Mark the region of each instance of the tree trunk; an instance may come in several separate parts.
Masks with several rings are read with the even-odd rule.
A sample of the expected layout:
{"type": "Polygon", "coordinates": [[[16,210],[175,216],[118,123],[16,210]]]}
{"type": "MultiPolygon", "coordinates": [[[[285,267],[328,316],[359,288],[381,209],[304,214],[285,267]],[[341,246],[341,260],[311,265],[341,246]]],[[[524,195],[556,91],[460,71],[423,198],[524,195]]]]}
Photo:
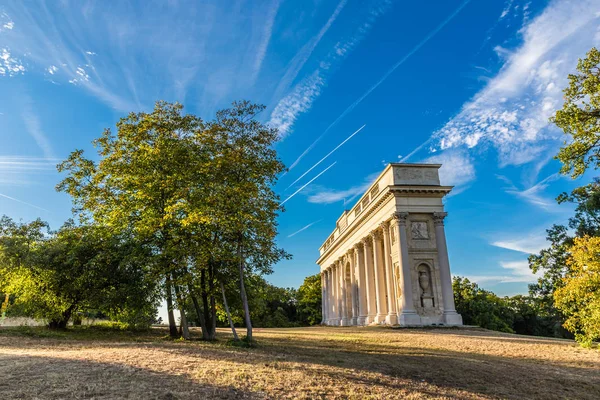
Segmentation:
{"type": "Polygon", "coordinates": [[[241,242],[238,245],[238,254],[239,262],[238,266],[240,277],[240,291],[241,299],[243,304],[246,327],[247,331],[246,339],[250,344],[252,341],[252,326],[249,307],[248,301],[245,288],[244,279],[244,263],[242,255],[242,247],[241,242]]]}
{"type": "Polygon", "coordinates": [[[10,297],[8,293],[6,293],[5,296],[5,300],[4,300],[0,309],[0,320],[4,319],[6,315],[9,304],[10,297]]]}
{"type": "Polygon", "coordinates": [[[231,316],[226,297],[225,290],[224,286],[222,282],[220,282],[224,305],[226,313],[235,341],[239,341],[239,337],[238,336],[233,322],[231,316]]]}
{"type": "Polygon", "coordinates": [[[217,321],[216,312],[216,303],[214,293],[215,295],[215,285],[214,266],[215,268],[214,262],[209,263],[209,290],[210,302],[211,324],[211,330],[216,338],[216,319],[217,321]]]}
{"type": "Polygon", "coordinates": [[[189,329],[188,325],[185,311],[183,298],[182,294],[178,285],[174,285],[176,296],[178,306],[180,313],[180,318],[181,336],[186,340],[190,339],[189,329]]]}
{"type": "Polygon", "coordinates": [[[206,329],[207,329],[205,320],[204,315],[200,306],[198,299],[195,294],[194,294],[192,284],[188,285],[188,289],[190,292],[190,296],[192,300],[198,319],[201,327],[202,333],[203,338],[205,338],[206,333],[206,329]]]}
{"type": "Polygon", "coordinates": [[[172,338],[177,338],[178,336],[177,328],[174,316],[173,309],[172,291],[171,286],[171,279],[170,274],[167,274],[166,279],[166,299],[168,311],[169,329],[169,333],[172,338]]]}
{"type": "Polygon", "coordinates": [[[68,309],[64,311],[60,317],[56,319],[50,320],[48,324],[48,328],[53,329],[62,329],[60,330],[66,329],[69,321],[71,317],[72,313],[75,308],[75,305],[71,305],[68,309]]]}
{"type": "Polygon", "coordinates": [[[206,335],[202,335],[205,340],[215,340],[215,331],[212,329],[213,325],[211,315],[209,308],[209,296],[207,291],[206,280],[206,273],[205,269],[201,269],[201,293],[206,327],[207,327],[206,331],[206,335]]]}

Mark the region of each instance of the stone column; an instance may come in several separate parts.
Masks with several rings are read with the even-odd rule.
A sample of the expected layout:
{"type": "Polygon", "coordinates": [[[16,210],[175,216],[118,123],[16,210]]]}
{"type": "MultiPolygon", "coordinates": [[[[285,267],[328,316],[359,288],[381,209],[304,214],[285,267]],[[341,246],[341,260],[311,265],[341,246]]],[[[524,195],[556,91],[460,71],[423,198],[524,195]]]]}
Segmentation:
{"type": "Polygon", "coordinates": [[[353,248],[347,252],[347,258],[350,263],[350,287],[351,309],[351,316],[350,325],[357,325],[358,313],[358,307],[357,290],[357,286],[356,271],[355,270],[356,266],[355,253],[353,248]]]}
{"type": "Polygon", "coordinates": [[[333,282],[334,282],[333,266],[330,266],[328,270],[328,299],[329,313],[329,317],[328,324],[333,326],[333,321],[335,317],[334,294],[335,296],[334,286],[333,282]]]}
{"type": "Polygon", "coordinates": [[[390,325],[394,325],[398,324],[398,321],[396,307],[396,298],[391,255],[391,248],[389,232],[389,222],[385,222],[381,224],[383,234],[384,254],[384,261],[387,278],[386,282],[388,306],[388,314],[386,318],[386,323],[390,325]]]}
{"type": "Polygon", "coordinates": [[[337,292],[337,284],[336,286],[337,281],[336,272],[337,274],[335,262],[331,267],[331,278],[332,282],[331,289],[332,287],[331,294],[332,310],[331,321],[331,325],[336,325],[338,315],[337,292]]]}
{"type": "Polygon", "coordinates": [[[365,264],[364,247],[361,243],[354,246],[355,255],[356,263],[358,271],[357,279],[358,287],[358,314],[357,325],[366,325],[367,316],[367,300],[366,277],[365,264]]]}
{"type": "Polygon", "coordinates": [[[408,252],[408,241],[406,231],[406,224],[408,216],[408,212],[397,212],[393,214],[398,240],[400,262],[402,278],[402,286],[401,301],[402,309],[398,314],[398,320],[399,324],[404,326],[409,325],[420,325],[421,321],[420,316],[416,313],[413,302],[413,296],[411,268],[408,252]]]}
{"type": "Polygon", "coordinates": [[[322,291],[321,289],[322,295],[322,320],[321,325],[325,324],[326,320],[326,282],[326,272],[322,271],[320,275],[321,275],[321,285],[322,291]]]}
{"type": "Polygon", "coordinates": [[[386,293],[386,288],[384,276],[384,264],[382,250],[381,233],[379,230],[375,230],[372,234],[372,244],[374,252],[374,263],[375,287],[377,311],[375,319],[375,323],[381,323],[385,321],[387,314],[387,307],[385,295],[386,293]]]}
{"type": "Polygon", "coordinates": [[[340,276],[341,300],[341,307],[342,315],[340,323],[341,326],[347,326],[350,324],[349,315],[349,311],[347,306],[348,290],[346,279],[347,266],[343,258],[339,260],[340,267],[341,265],[340,272],[340,276]]]}
{"type": "Polygon", "coordinates": [[[331,267],[327,269],[327,304],[328,308],[327,313],[328,319],[327,324],[331,326],[331,321],[333,317],[333,313],[332,292],[332,274],[331,267]]]}
{"type": "Polygon", "coordinates": [[[370,234],[363,241],[365,265],[365,282],[367,302],[367,318],[365,322],[366,325],[375,322],[376,312],[376,303],[375,278],[373,266],[373,245],[372,247],[373,240],[370,234]]]}
{"type": "Polygon", "coordinates": [[[436,242],[441,284],[442,289],[443,305],[444,310],[443,314],[445,324],[452,325],[462,325],[462,316],[456,312],[455,308],[452,285],[452,279],[450,271],[444,225],[444,219],[448,214],[444,212],[443,212],[433,214],[435,228],[436,242]]]}

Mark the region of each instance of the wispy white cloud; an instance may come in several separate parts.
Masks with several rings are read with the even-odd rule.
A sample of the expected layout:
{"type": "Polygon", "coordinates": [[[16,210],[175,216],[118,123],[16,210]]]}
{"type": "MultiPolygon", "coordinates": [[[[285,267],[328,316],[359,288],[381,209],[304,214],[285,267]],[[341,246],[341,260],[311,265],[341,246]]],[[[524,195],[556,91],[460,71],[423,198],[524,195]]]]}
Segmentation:
{"type": "Polygon", "coordinates": [[[47,159],[52,159],[56,158],[49,139],[43,131],[41,122],[37,114],[34,112],[33,101],[28,95],[24,95],[25,100],[21,114],[27,131],[33,138],[47,159]]]}
{"type": "Polygon", "coordinates": [[[350,203],[365,192],[373,183],[380,173],[380,171],[368,175],[361,184],[353,186],[347,189],[326,189],[320,188],[308,196],[308,200],[310,203],[325,204],[329,204],[343,201],[345,204],[350,203]]]}
{"type": "Polygon", "coordinates": [[[286,70],[275,91],[274,98],[279,98],[290,86],[294,81],[305,64],[308,60],[323,37],[338,17],[341,12],[344,8],[348,0],[341,0],[337,5],[333,12],[317,34],[310,39],[299,51],[290,62],[286,70]]]}
{"type": "Polygon", "coordinates": [[[440,24],[434,29],[393,66],[373,85],[368,90],[345,109],[303,153],[290,165],[289,170],[293,169],[301,160],[305,156],[309,153],[322,138],[342,119],[348,114],[385,81],[389,76],[393,73],[403,64],[451,21],[471,0],[465,0],[461,5],[440,24]]]}
{"type": "Polygon", "coordinates": [[[456,186],[451,193],[451,195],[456,195],[467,189],[471,183],[475,180],[476,176],[475,168],[471,158],[467,152],[463,151],[446,151],[428,158],[423,162],[430,163],[435,163],[442,164],[439,170],[440,180],[442,185],[456,186]]]}
{"type": "MultiPolygon", "coordinates": [[[[109,8],[90,2],[64,0],[60,2],[40,2],[31,7],[22,2],[12,2],[3,6],[15,27],[12,31],[0,33],[0,49],[9,48],[10,60],[20,60],[27,73],[48,76],[56,83],[70,83],[113,109],[123,112],[148,110],[157,98],[185,103],[190,93],[194,93],[193,100],[205,115],[229,104],[233,98],[256,98],[257,94],[253,81],[261,68],[269,46],[269,38],[275,28],[276,0],[254,5],[251,16],[241,0],[223,8],[217,0],[144,7],[139,4],[120,2],[109,8]]],[[[2,68],[7,72],[4,60],[0,60],[2,68]]],[[[5,21],[0,19],[0,29],[5,21]]]]}
{"type": "MultiPolygon", "coordinates": [[[[269,123],[279,129],[281,139],[290,133],[297,118],[303,113],[307,112],[321,93],[327,82],[328,75],[364,38],[378,17],[382,15],[389,8],[390,0],[379,0],[372,5],[368,12],[365,20],[349,37],[337,42],[333,48],[324,59],[320,61],[317,68],[310,74],[293,87],[290,93],[281,99],[274,108],[269,123]]],[[[300,69],[288,69],[281,81],[274,97],[277,98],[282,93],[282,89],[290,82],[289,71],[295,72],[294,80],[300,69]]],[[[317,36],[320,41],[324,33],[323,29],[331,26],[332,18],[336,18],[346,2],[342,0],[325,26],[317,36]]],[[[302,66],[309,58],[303,58],[302,66]]],[[[293,163],[290,169],[294,167],[297,163],[293,163]]],[[[299,54],[306,54],[301,51],[299,54]]]]}
{"type": "Polygon", "coordinates": [[[317,70],[311,75],[294,88],[292,92],[281,100],[273,110],[269,124],[274,127],[278,128],[280,138],[284,138],[290,132],[293,125],[300,114],[305,112],[311,107],[313,102],[320,94],[325,81],[322,76],[321,71],[317,70]]]}
{"type": "Polygon", "coordinates": [[[298,230],[291,234],[286,237],[289,238],[290,238],[306,230],[315,224],[323,220],[319,220],[310,223],[298,230]]]}
{"type": "Polygon", "coordinates": [[[488,275],[471,275],[467,274],[466,276],[470,281],[478,283],[479,285],[490,284],[515,283],[534,283],[541,275],[541,271],[534,275],[529,267],[527,260],[518,260],[516,261],[500,261],[499,264],[505,274],[488,275]]]}
{"type": "Polygon", "coordinates": [[[32,184],[34,180],[42,176],[46,176],[56,172],[56,164],[60,161],[57,159],[50,159],[34,157],[14,156],[0,156],[0,185],[5,186],[20,186],[32,184]]]}
{"type": "Polygon", "coordinates": [[[0,32],[5,31],[12,30],[14,27],[14,23],[6,13],[0,13],[0,32]]]}
{"type": "Polygon", "coordinates": [[[435,134],[437,141],[436,148],[446,149],[457,147],[473,148],[477,146],[490,146],[498,150],[500,166],[525,164],[539,159],[548,149],[548,143],[555,141],[562,134],[548,125],[548,119],[562,103],[562,89],[566,84],[568,74],[575,68],[578,58],[584,56],[587,50],[598,43],[595,34],[598,28],[598,19],[594,12],[600,9],[600,0],[554,0],[544,11],[521,30],[523,45],[512,51],[497,46],[496,51],[506,59],[504,66],[472,100],[465,104],[460,112],[435,134]]]}
{"type": "Polygon", "coordinates": [[[544,231],[541,229],[524,236],[520,233],[515,232],[510,236],[504,236],[504,238],[499,240],[495,240],[490,243],[491,245],[502,248],[528,254],[535,254],[548,246],[545,234],[539,233],[544,231]]]}
{"type": "Polygon", "coordinates": [[[507,184],[505,192],[511,194],[533,205],[548,211],[558,210],[556,201],[552,198],[544,195],[545,189],[549,186],[551,182],[556,180],[561,177],[559,173],[556,173],[549,176],[527,189],[520,190],[514,185],[510,179],[502,175],[497,175],[498,178],[507,184]]]}
{"type": "Polygon", "coordinates": [[[9,47],[0,48],[0,75],[7,76],[13,76],[25,73],[25,68],[21,60],[12,56],[9,47]]]}
{"type": "Polygon", "coordinates": [[[255,82],[257,77],[260,72],[271,38],[274,24],[277,13],[281,3],[281,0],[273,0],[269,7],[268,6],[268,11],[264,25],[264,30],[263,37],[261,41],[256,50],[256,56],[253,67],[252,72],[250,79],[251,82],[255,82]]]}

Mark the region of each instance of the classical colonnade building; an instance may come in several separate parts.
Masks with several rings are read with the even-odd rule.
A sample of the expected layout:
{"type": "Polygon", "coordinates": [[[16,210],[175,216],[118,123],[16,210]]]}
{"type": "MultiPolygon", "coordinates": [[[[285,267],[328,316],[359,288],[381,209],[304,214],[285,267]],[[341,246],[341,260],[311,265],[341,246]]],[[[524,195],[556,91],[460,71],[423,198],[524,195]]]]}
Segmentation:
{"type": "Polygon", "coordinates": [[[408,326],[437,324],[452,325],[462,325],[462,319],[455,309],[444,227],[445,212],[441,199],[451,191],[452,186],[441,186],[438,172],[440,164],[405,164],[393,163],[388,165],[353,208],[345,211],[337,221],[336,228],[320,248],[320,256],[317,262],[321,267],[323,324],[344,326],[357,325],[383,324],[408,326]]]}

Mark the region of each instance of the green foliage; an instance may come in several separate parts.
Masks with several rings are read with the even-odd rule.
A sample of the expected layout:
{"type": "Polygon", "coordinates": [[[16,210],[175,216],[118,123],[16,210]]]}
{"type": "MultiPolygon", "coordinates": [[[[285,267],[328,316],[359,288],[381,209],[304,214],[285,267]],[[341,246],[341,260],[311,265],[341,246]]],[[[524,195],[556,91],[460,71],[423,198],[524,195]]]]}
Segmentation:
{"type": "Polygon", "coordinates": [[[562,286],[554,292],[554,299],[557,307],[567,318],[564,325],[567,329],[575,334],[575,339],[585,346],[591,346],[593,341],[600,339],[600,237],[592,237],[586,236],[582,238],[575,238],[573,246],[570,250],[571,256],[568,262],[569,271],[563,279],[562,286]]]}
{"type": "Polygon", "coordinates": [[[27,224],[17,223],[4,216],[0,222],[0,263],[4,279],[1,284],[0,291],[14,295],[14,306],[21,306],[26,315],[47,320],[52,328],[65,328],[69,320],[78,312],[99,308],[109,315],[144,310],[155,310],[154,287],[145,280],[143,251],[126,237],[110,235],[104,230],[96,226],[76,226],[69,222],[56,232],[49,232],[46,224],[38,220],[27,224]]]}
{"type": "MultiPolygon", "coordinates": [[[[98,150],[98,162],[85,158],[82,150],[76,150],[59,167],[59,171],[69,174],[56,188],[70,194],[80,217],[110,228],[115,233],[126,231],[151,251],[147,260],[151,282],[162,285],[169,306],[174,292],[177,306],[181,311],[192,307],[207,339],[214,337],[219,281],[229,286],[232,281],[238,283],[243,308],[249,308],[244,286],[246,273],[266,274],[271,272],[271,265],[289,255],[276,246],[277,225],[276,218],[281,208],[272,187],[284,167],[273,148],[278,136],[277,131],[258,121],[256,117],[265,107],[245,101],[233,103],[232,107],[218,112],[214,120],[206,122],[196,116],[183,114],[181,105],[158,101],[152,113],[132,113],[118,122],[116,135],[108,129],[94,143],[98,150]]],[[[245,312],[247,326],[251,335],[249,312],[245,312]]],[[[177,335],[174,321],[170,321],[172,335],[177,335]]]]}
{"type": "Polygon", "coordinates": [[[299,319],[302,324],[313,325],[320,324],[322,320],[322,301],[321,278],[320,274],[316,274],[311,276],[306,277],[302,285],[299,287],[297,295],[298,301],[298,309],[299,319]]]}
{"type": "Polygon", "coordinates": [[[505,332],[513,332],[512,325],[513,317],[513,313],[506,302],[491,292],[479,288],[477,284],[470,282],[467,278],[455,277],[453,280],[453,287],[456,309],[462,316],[464,323],[468,325],[476,325],[488,329],[505,332]]]}
{"type": "Polygon", "coordinates": [[[551,120],[571,138],[560,150],[557,157],[563,164],[561,172],[565,174],[570,174],[574,179],[580,176],[591,166],[597,168],[600,164],[600,51],[593,47],[584,59],[580,59],[577,66],[578,73],[569,75],[569,85],[564,91],[565,102],[562,109],[557,111],[551,120]]]}

